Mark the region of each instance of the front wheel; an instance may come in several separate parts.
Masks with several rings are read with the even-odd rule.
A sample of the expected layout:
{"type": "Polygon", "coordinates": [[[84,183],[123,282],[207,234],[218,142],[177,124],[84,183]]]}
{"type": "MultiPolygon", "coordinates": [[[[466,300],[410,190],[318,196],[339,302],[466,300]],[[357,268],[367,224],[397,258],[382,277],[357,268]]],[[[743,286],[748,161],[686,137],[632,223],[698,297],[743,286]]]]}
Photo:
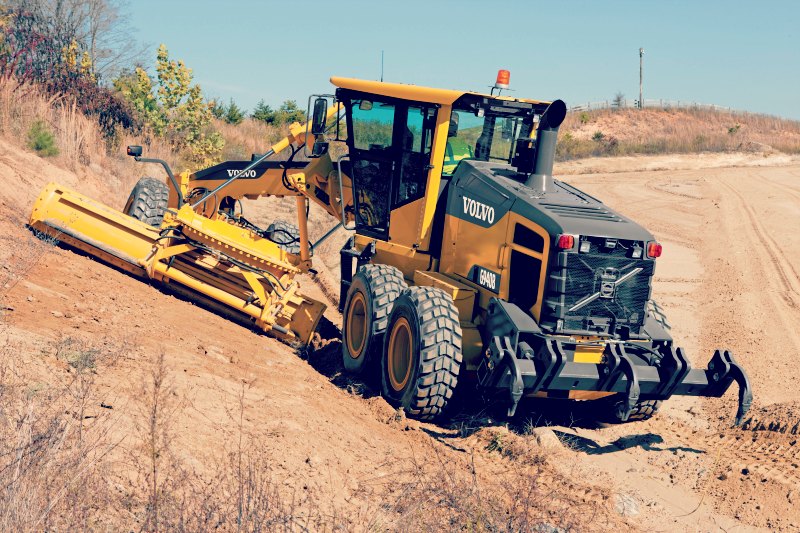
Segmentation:
{"type": "Polygon", "coordinates": [[[164,182],[148,177],[143,177],[137,182],[129,196],[123,211],[126,214],[140,221],[158,228],[161,224],[168,204],[169,190],[167,186],[164,182]]]}
{"type": "Polygon", "coordinates": [[[458,312],[450,296],[440,289],[429,287],[411,287],[403,292],[394,304],[384,341],[381,369],[382,395],[394,406],[404,408],[409,415],[424,419],[433,419],[442,413],[456,388],[462,357],[462,333],[459,322],[458,312]]]}

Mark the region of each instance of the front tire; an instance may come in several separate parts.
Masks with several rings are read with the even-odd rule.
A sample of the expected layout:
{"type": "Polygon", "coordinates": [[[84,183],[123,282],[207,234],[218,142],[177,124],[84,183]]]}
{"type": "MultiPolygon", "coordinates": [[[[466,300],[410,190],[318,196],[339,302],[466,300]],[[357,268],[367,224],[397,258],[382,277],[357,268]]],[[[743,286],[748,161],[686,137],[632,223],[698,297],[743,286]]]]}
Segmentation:
{"type": "Polygon", "coordinates": [[[354,277],[348,292],[343,314],[342,341],[342,357],[345,370],[356,373],[363,372],[376,353],[380,353],[389,317],[396,298],[408,287],[402,274],[397,268],[386,265],[367,264],[360,267],[354,277]]]}
{"type": "Polygon", "coordinates": [[[167,186],[164,182],[148,177],[143,177],[137,182],[129,196],[123,211],[126,214],[142,222],[155,227],[159,227],[162,223],[164,214],[167,208],[169,196],[169,190],[167,186]]]}
{"type": "Polygon", "coordinates": [[[429,287],[411,287],[403,292],[394,305],[385,337],[381,369],[382,394],[387,401],[397,407],[401,407],[410,415],[422,419],[432,419],[442,414],[456,387],[462,358],[462,334],[457,310],[450,296],[440,289],[429,287]]]}

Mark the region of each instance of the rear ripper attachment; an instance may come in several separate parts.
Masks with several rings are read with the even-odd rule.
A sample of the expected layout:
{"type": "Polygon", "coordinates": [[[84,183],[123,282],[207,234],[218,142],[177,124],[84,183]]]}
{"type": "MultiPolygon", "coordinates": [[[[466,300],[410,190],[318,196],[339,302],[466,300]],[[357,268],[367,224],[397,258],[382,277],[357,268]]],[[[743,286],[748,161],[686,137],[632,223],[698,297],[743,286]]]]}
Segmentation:
{"type": "Polygon", "coordinates": [[[515,305],[498,299],[492,299],[487,315],[488,346],[478,369],[479,386],[486,390],[507,391],[508,415],[512,417],[522,396],[545,395],[552,397],[571,398],[576,391],[618,394],[624,399],[617,406],[616,418],[626,422],[638,403],[650,400],[665,400],[674,395],[685,395],[721,397],[735,381],[739,387],[739,403],[734,424],[739,425],[752,403],[752,392],[747,375],[730,352],[717,350],[705,370],[693,369],[681,348],[675,348],[670,341],[639,341],[601,340],[582,342],[567,337],[544,334],[532,318],[515,305]]]}

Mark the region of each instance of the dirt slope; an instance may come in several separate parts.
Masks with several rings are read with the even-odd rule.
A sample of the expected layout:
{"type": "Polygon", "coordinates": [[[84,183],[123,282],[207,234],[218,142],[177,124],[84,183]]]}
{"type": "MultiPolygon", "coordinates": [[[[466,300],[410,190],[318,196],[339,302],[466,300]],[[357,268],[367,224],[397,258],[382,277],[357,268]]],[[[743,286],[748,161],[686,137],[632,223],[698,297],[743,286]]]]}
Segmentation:
{"type": "MultiPolygon", "coordinates": [[[[443,518],[415,515],[414,505],[427,509],[436,502],[412,493],[464,491],[464,502],[448,507],[457,525],[474,519],[458,516],[462,507],[482,505],[478,486],[492,489],[549,478],[548,484],[527,493],[530,518],[558,525],[582,524],[581,506],[588,506],[594,519],[589,529],[616,527],[627,522],[613,511],[612,489],[584,482],[575,470],[562,474],[548,464],[566,451],[538,449],[533,440],[521,439],[513,456],[529,458],[516,465],[501,441],[518,438],[506,432],[497,437],[478,426],[465,431],[408,421],[359,380],[342,375],[338,340],[304,359],[291,348],[75,252],[42,244],[23,227],[36,194],[47,181],[56,180],[120,207],[133,180],[118,180],[87,172],[80,177],[0,142],[0,201],[4,209],[0,220],[1,304],[0,335],[7,364],[29,390],[45,393],[73,373],[67,348],[78,343],[89,348],[97,359],[95,387],[87,408],[88,426],[109,428],[108,440],[117,443],[111,454],[114,468],[113,485],[123,496],[138,482],[149,414],[147,400],[159,354],[164,354],[167,394],[163,397],[171,463],[180,464],[182,476],[214,476],[242,442],[256,453],[264,470],[290,507],[302,516],[321,515],[326,526],[351,529],[424,527],[416,524],[439,524],[443,518]]],[[[112,529],[143,521],[133,506],[131,511],[113,510],[112,529]]],[[[331,305],[325,334],[335,340],[340,319],[331,305]]],[[[255,209],[254,219],[285,214],[282,206],[255,209]]],[[[322,300],[326,297],[311,280],[303,280],[307,293],[322,300]]]]}
{"type": "MultiPolygon", "coordinates": [[[[143,385],[159,353],[164,352],[172,394],[172,450],[185,466],[201,476],[232,450],[243,433],[269,457],[270,474],[287,493],[315,499],[333,521],[360,528],[379,515],[391,529],[385,507],[413,485],[396,486],[425,461],[447,466],[447,472],[515,485],[517,472],[536,472],[532,486],[565,497],[572,508],[590,504],[594,529],[634,528],[687,531],[758,530],[762,527],[795,532],[800,526],[797,424],[800,420],[798,345],[793,331],[800,323],[800,261],[792,252],[800,242],[793,230],[800,222],[800,164],[789,160],[748,159],[742,156],[672,160],[629,158],[564,166],[565,179],[648,226],[666,246],[656,274],[654,293],[667,312],[675,334],[697,365],[705,365],[716,346],[730,348],[749,371],[757,397],[752,420],[742,429],[729,429],[736,400],[677,398],[667,404],[661,416],[649,422],[599,428],[583,407],[530,403],[511,424],[511,434],[491,428],[494,424],[476,409],[446,427],[406,421],[361,382],[341,374],[337,342],[305,359],[284,345],[71,251],[43,247],[22,226],[34,197],[45,182],[54,178],[119,207],[133,180],[71,174],[0,142],[0,260],[4,266],[3,332],[7,345],[14,345],[15,365],[35,383],[66,376],[70,367],[53,355],[52,344],[75,337],[118,355],[98,373],[97,403],[91,406],[92,416],[113,417],[121,458],[136,451],[143,385]],[[543,450],[523,431],[527,423],[551,424],[568,450],[543,450]],[[524,461],[518,447],[534,446],[538,462],[524,461]],[[628,517],[618,517],[611,507],[623,501],[628,517]]],[[[327,335],[334,338],[339,317],[330,309],[327,335]]],[[[315,297],[324,297],[309,279],[304,284],[315,297]]],[[[430,491],[411,496],[426,499],[430,491]]]]}

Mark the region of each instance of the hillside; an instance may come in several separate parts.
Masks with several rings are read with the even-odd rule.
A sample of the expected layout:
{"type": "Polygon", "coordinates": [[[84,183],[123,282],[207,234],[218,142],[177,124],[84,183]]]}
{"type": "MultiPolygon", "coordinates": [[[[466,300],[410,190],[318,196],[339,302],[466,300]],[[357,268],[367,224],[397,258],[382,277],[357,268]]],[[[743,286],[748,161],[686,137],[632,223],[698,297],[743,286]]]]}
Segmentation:
{"type": "Polygon", "coordinates": [[[766,154],[774,153],[795,154],[800,153],[800,122],[763,115],[697,108],[637,109],[622,108],[570,112],[560,130],[558,154],[561,160],[575,159],[590,156],[613,156],[639,154],[695,153],[704,152],[740,152],[766,154]]]}
{"type": "MultiPolygon", "coordinates": [[[[41,530],[152,529],[156,516],[160,528],[235,530],[240,519],[245,530],[328,530],[441,529],[508,524],[523,530],[541,523],[590,530],[613,528],[626,521],[613,511],[613,487],[585,483],[576,466],[563,470],[562,449],[544,449],[531,437],[519,437],[474,411],[449,428],[417,423],[392,410],[367,384],[342,374],[335,310],[328,313],[327,346],[303,358],[291,348],[88,258],[37,239],[24,227],[32,202],[46,181],[57,180],[120,208],[132,180],[84,169],[74,174],[0,140],[0,232],[1,284],[0,425],[2,497],[0,528],[4,530],[41,530]]],[[[325,298],[309,279],[303,284],[313,297],[325,298]]]]}

